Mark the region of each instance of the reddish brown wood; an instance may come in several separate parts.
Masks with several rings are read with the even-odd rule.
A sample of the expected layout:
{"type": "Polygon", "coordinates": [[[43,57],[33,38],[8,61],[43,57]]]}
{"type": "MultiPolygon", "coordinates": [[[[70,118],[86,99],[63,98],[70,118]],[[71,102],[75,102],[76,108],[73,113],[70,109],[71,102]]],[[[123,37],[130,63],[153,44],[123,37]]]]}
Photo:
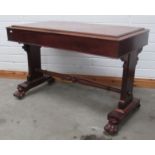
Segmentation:
{"type": "Polygon", "coordinates": [[[54,80],[51,76],[48,71],[43,71],[41,68],[40,51],[40,47],[44,46],[47,47],[52,47],[70,50],[74,50],[78,52],[93,54],[97,55],[104,56],[121,59],[124,63],[123,68],[122,85],[121,90],[82,78],[71,75],[61,74],[56,73],[52,72],[53,75],[65,80],[69,80],[73,82],[77,82],[83,84],[106,89],[121,93],[120,94],[120,100],[116,109],[112,112],[108,114],[108,123],[105,127],[106,132],[112,135],[117,133],[120,125],[125,118],[136,109],[140,106],[140,100],[134,98],[133,91],[133,84],[138,55],[141,51],[143,47],[148,44],[148,39],[149,31],[143,28],[128,27],[120,26],[101,25],[91,24],[78,23],[66,22],[45,22],[36,24],[20,25],[12,26],[7,28],[8,40],[18,42],[24,44],[24,48],[27,53],[28,58],[29,74],[26,82],[23,83],[18,86],[18,91],[14,95],[18,97],[18,98],[22,98],[28,90],[46,81],[50,81],[48,82],[53,84],[54,80]]]}
{"type": "Polygon", "coordinates": [[[134,27],[120,26],[95,24],[88,23],[72,22],[51,21],[50,21],[46,22],[34,23],[29,24],[17,25],[13,25],[12,27],[20,29],[36,31],[47,32],[52,32],[62,34],[64,34],[76,36],[87,36],[93,38],[108,38],[116,40],[116,39],[127,36],[127,35],[131,35],[140,31],[143,31],[144,29],[145,28],[134,27]]]}
{"type": "Polygon", "coordinates": [[[26,92],[35,87],[45,82],[46,81],[50,82],[51,84],[53,80],[54,83],[54,79],[51,79],[51,76],[48,76],[44,75],[42,76],[37,78],[33,80],[28,80],[22,83],[17,86],[17,90],[13,95],[18,98],[21,99],[25,96],[26,92]]]}
{"type": "Polygon", "coordinates": [[[132,101],[133,97],[133,87],[135,72],[136,65],[138,60],[138,55],[142,50],[143,49],[138,49],[140,50],[133,51],[126,55],[121,58],[124,63],[123,68],[122,82],[122,86],[119,104],[119,108],[123,108],[126,107],[127,104],[132,101]]]}
{"type": "Polygon", "coordinates": [[[74,50],[80,52],[110,57],[119,58],[125,54],[132,51],[142,47],[148,43],[148,37],[149,31],[143,28],[135,28],[131,27],[102,25],[78,23],[63,22],[61,27],[59,22],[48,22],[46,23],[39,23],[35,24],[25,25],[12,26],[7,28],[8,39],[11,41],[14,41],[26,44],[32,44],[41,46],[52,47],[70,50],[74,50]],[[51,25],[54,24],[54,26],[51,25]]]}
{"type": "Polygon", "coordinates": [[[117,108],[113,111],[108,114],[108,124],[104,126],[105,132],[106,132],[111,135],[114,135],[118,133],[119,128],[121,124],[129,115],[130,114],[134,112],[134,111],[140,107],[140,101],[139,99],[133,98],[133,100],[131,100],[131,102],[123,109],[117,108]]]}
{"type": "Polygon", "coordinates": [[[41,70],[41,63],[40,52],[40,48],[39,46],[31,45],[32,46],[28,45],[24,45],[23,48],[26,51],[28,59],[28,72],[27,81],[26,81],[22,83],[17,86],[17,90],[14,94],[17,98],[21,99],[25,96],[26,92],[32,88],[37,86],[41,84],[46,81],[51,81],[49,82],[53,81],[54,83],[54,79],[51,76],[43,74],[44,73],[38,72],[37,71],[37,70],[41,70]]]}
{"type": "Polygon", "coordinates": [[[111,87],[107,85],[97,82],[93,80],[89,80],[89,79],[83,77],[79,77],[76,75],[65,74],[53,72],[44,70],[39,70],[37,71],[46,74],[44,75],[49,75],[50,77],[50,75],[56,78],[60,78],[62,80],[70,81],[74,83],[79,83],[85,85],[91,86],[99,88],[104,89],[115,92],[120,93],[121,91],[120,89],[115,87],[111,87]]]}

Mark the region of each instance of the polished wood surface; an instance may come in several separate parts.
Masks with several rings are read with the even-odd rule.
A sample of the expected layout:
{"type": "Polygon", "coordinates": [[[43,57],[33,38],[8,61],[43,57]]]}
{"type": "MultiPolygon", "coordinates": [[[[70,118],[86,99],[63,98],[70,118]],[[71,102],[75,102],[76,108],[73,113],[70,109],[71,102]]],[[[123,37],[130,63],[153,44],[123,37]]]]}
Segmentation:
{"type": "Polygon", "coordinates": [[[20,25],[14,25],[11,27],[19,29],[35,31],[42,32],[47,32],[71,35],[78,36],[84,36],[88,37],[100,38],[105,39],[103,38],[110,39],[119,39],[124,36],[136,35],[134,34],[139,33],[146,31],[144,30],[146,29],[137,27],[119,26],[110,25],[96,24],[81,23],[75,22],[56,22],[50,21],[48,22],[44,22],[28,24],[20,25]]]}
{"type": "Polygon", "coordinates": [[[15,25],[7,28],[8,38],[11,41],[15,41],[21,43],[28,44],[32,44],[40,46],[51,47],[69,50],[76,50],[74,51],[90,54],[110,57],[115,58],[119,58],[127,53],[131,51],[142,47],[148,44],[148,36],[149,32],[147,29],[121,26],[112,26],[97,24],[73,23],[75,22],[45,22],[47,23],[42,23],[22,25],[15,25]]]}
{"type": "Polygon", "coordinates": [[[24,44],[23,49],[26,51],[28,59],[28,73],[27,80],[23,83],[18,85],[17,90],[14,94],[17,97],[21,99],[25,96],[26,92],[35,87],[46,81],[51,84],[54,83],[54,76],[62,79],[63,80],[67,80],[72,82],[79,83],[109,90],[120,93],[120,99],[118,103],[117,108],[108,114],[108,123],[104,128],[106,132],[112,135],[116,134],[118,131],[121,123],[127,118],[129,114],[133,113],[136,109],[140,107],[140,100],[135,98],[133,93],[134,79],[135,75],[135,71],[138,60],[138,55],[142,50],[144,46],[148,44],[148,38],[149,32],[147,29],[141,28],[128,27],[120,26],[113,26],[94,24],[75,23],[69,22],[46,22],[42,23],[23,25],[17,25],[11,26],[7,28],[8,40],[13,41],[19,42],[24,44]],[[53,47],[63,49],[74,50],[78,52],[87,53],[91,54],[104,56],[121,59],[124,63],[123,68],[122,81],[120,89],[103,84],[90,80],[72,75],[51,72],[42,70],[41,67],[41,60],[40,49],[42,46],[49,47],[53,47]]]}

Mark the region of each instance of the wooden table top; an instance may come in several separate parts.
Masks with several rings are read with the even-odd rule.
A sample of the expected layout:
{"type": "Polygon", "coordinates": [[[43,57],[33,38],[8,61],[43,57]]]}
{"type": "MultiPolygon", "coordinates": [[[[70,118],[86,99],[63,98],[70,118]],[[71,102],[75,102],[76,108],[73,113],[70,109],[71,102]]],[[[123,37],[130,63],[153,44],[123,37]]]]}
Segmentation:
{"type": "Polygon", "coordinates": [[[31,45],[36,45],[42,47],[50,47],[76,51],[79,52],[98,55],[116,58],[118,58],[127,53],[140,49],[144,46],[148,44],[148,40],[149,30],[142,28],[123,26],[108,25],[98,24],[91,24],[87,23],[71,22],[50,21],[48,22],[42,22],[29,24],[17,25],[13,25],[7,28],[8,40],[31,45]]]}
{"type": "Polygon", "coordinates": [[[138,34],[136,33],[142,33],[146,30],[144,28],[134,27],[124,26],[108,25],[98,24],[94,24],[75,22],[69,22],[53,21],[49,21],[47,22],[43,22],[28,24],[19,25],[15,25],[11,26],[11,28],[16,29],[28,30],[35,31],[53,33],[70,35],[88,37],[90,37],[103,39],[116,40],[124,39],[124,37],[128,37],[133,36],[138,34]]]}

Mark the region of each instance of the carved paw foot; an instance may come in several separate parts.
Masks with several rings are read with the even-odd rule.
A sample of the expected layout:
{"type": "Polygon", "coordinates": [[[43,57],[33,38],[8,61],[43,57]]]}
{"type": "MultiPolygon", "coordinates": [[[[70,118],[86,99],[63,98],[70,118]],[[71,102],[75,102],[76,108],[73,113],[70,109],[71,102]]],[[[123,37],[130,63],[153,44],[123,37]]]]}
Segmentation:
{"type": "Polygon", "coordinates": [[[114,124],[113,124],[109,122],[104,128],[104,129],[108,134],[113,135],[117,134],[118,132],[118,125],[114,124]]]}
{"type": "Polygon", "coordinates": [[[19,99],[21,99],[25,96],[25,92],[22,90],[17,90],[13,95],[19,99]]]}

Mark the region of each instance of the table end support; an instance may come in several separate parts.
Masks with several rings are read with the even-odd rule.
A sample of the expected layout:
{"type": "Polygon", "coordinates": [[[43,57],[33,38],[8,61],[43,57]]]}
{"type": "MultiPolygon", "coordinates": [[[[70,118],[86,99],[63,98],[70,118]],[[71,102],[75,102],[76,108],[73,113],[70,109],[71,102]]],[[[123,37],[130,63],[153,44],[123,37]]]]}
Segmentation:
{"type": "Polygon", "coordinates": [[[49,75],[44,75],[42,76],[37,78],[33,80],[27,81],[26,81],[22,83],[17,86],[17,90],[13,95],[19,99],[25,98],[24,97],[26,94],[26,92],[35,87],[47,81],[49,85],[50,84],[51,84],[55,82],[55,79],[49,75]]]}
{"type": "Polygon", "coordinates": [[[129,103],[126,108],[123,109],[117,108],[108,114],[108,123],[105,125],[104,130],[107,133],[111,135],[116,135],[118,132],[120,126],[126,118],[129,118],[127,117],[131,115],[129,114],[131,114],[140,107],[140,99],[135,98],[132,100],[133,101],[129,103]]]}

